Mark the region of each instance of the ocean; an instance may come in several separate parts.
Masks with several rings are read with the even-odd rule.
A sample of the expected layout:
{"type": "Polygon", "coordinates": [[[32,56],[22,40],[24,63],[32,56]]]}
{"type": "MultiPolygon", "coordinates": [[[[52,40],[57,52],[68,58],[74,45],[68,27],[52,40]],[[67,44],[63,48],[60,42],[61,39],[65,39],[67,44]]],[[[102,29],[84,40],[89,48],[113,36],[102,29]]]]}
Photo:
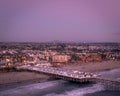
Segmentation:
{"type": "MultiPolygon", "coordinates": [[[[61,80],[52,80],[54,81],[49,81],[38,83],[22,86],[7,90],[5,90],[0,92],[0,96],[120,96],[120,91],[113,91],[105,90],[103,85],[99,84],[100,83],[96,84],[83,84],[77,83],[61,80]]],[[[120,69],[116,69],[107,71],[101,72],[98,73],[103,77],[109,78],[116,79],[120,80],[120,69]]]]}

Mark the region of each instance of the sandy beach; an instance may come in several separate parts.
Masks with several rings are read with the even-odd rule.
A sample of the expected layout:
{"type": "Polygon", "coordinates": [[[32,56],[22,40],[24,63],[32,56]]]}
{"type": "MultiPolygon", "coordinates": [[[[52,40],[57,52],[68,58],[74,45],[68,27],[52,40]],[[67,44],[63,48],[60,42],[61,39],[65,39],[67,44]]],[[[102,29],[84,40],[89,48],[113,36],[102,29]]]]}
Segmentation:
{"type": "Polygon", "coordinates": [[[62,66],[62,68],[68,69],[72,69],[81,71],[90,72],[94,72],[108,70],[120,68],[120,61],[104,61],[102,62],[94,62],[86,63],[82,63],[68,64],[62,66]]]}
{"type": "Polygon", "coordinates": [[[32,72],[7,72],[3,73],[4,72],[0,73],[0,91],[12,88],[19,86],[26,85],[34,83],[43,82],[47,80],[48,80],[52,79],[48,76],[43,74],[40,74],[32,72]]]}
{"type": "Polygon", "coordinates": [[[42,74],[35,73],[29,72],[8,72],[4,73],[0,73],[0,84],[4,84],[11,83],[24,81],[29,80],[42,79],[48,79],[49,77],[49,76],[42,74]]]}

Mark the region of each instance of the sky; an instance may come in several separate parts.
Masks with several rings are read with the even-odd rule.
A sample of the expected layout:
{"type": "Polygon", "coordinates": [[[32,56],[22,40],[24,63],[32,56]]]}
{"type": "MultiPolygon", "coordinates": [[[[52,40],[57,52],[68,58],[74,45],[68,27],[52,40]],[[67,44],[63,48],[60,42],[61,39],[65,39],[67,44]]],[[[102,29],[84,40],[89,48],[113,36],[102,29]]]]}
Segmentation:
{"type": "Polygon", "coordinates": [[[57,40],[61,41],[65,41],[72,42],[70,41],[81,42],[120,42],[120,0],[0,0],[0,42],[45,42],[57,40]]]}

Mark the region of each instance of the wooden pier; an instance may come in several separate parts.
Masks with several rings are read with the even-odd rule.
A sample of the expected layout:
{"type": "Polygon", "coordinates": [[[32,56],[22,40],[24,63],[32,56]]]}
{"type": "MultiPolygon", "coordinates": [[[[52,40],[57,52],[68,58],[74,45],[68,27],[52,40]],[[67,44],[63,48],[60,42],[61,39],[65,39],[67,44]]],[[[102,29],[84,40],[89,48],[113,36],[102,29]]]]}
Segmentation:
{"type": "Polygon", "coordinates": [[[38,66],[40,67],[36,66],[20,66],[15,68],[18,70],[26,70],[30,71],[43,73],[54,77],[55,78],[59,78],[65,80],[76,82],[82,83],[86,83],[90,82],[94,83],[98,83],[102,85],[104,85],[104,89],[109,90],[113,90],[120,91],[120,81],[116,80],[113,80],[105,78],[98,77],[96,74],[86,72],[82,72],[75,70],[68,70],[60,68],[51,67],[45,66],[38,66]]]}

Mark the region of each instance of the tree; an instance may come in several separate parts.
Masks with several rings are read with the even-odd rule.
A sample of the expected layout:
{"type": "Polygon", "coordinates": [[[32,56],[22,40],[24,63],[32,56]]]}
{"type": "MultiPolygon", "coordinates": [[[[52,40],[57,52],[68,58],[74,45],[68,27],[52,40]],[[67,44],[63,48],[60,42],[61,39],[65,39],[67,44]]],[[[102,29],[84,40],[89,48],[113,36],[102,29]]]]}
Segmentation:
{"type": "Polygon", "coordinates": [[[78,61],[80,59],[78,55],[76,54],[71,54],[71,62],[73,60],[74,61],[78,61]]]}

